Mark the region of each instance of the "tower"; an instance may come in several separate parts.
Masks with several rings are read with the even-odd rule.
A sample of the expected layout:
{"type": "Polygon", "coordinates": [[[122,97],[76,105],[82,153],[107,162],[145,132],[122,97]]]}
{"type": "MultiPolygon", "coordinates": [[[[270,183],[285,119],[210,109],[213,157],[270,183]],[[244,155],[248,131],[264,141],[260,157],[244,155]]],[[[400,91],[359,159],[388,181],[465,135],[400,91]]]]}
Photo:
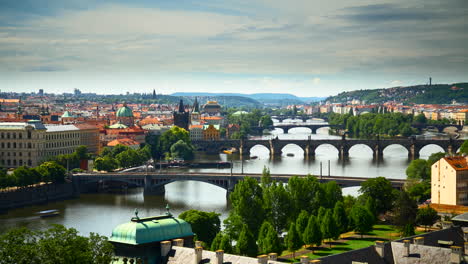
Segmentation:
{"type": "Polygon", "coordinates": [[[180,100],[178,108],[178,111],[174,111],[173,113],[174,125],[184,129],[188,131],[189,123],[189,113],[185,111],[185,110],[182,98],[180,100]]]}
{"type": "Polygon", "coordinates": [[[154,88],[153,91],[152,99],[156,99],[156,93],[154,88]]]}
{"type": "Polygon", "coordinates": [[[198,101],[196,96],[195,99],[192,110],[191,117],[191,124],[199,124],[200,122],[200,114],[198,101]]]}
{"type": "Polygon", "coordinates": [[[429,77],[429,86],[433,85],[432,84],[432,79],[433,78],[429,77]]]}

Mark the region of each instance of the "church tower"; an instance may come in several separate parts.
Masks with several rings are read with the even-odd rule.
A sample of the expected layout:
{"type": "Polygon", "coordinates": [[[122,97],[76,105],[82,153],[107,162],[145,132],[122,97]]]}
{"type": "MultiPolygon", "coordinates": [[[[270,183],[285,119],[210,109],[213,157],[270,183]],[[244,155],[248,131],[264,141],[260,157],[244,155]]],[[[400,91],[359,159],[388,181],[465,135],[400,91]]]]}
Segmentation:
{"type": "Polygon", "coordinates": [[[174,125],[184,129],[188,131],[189,123],[189,113],[185,111],[185,110],[182,98],[179,103],[178,111],[174,111],[173,113],[174,125]]]}
{"type": "Polygon", "coordinates": [[[199,124],[200,122],[200,116],[199,105],[197,99],[197,97],[195,97],[195,99],[191,115],[191,124],[199,124]]]}

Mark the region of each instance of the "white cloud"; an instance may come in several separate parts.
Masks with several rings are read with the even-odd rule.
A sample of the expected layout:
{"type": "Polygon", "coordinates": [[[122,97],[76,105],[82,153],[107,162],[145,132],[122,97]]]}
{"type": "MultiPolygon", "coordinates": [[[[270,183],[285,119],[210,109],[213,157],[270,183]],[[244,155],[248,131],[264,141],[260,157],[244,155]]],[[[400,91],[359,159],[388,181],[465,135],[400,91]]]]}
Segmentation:
{"type": "Polygon", "coordinates": [[[321,79],[316,77],[317,78],[313,78],[312,81],[312,82],[314,85],[318,85],[320,83],[321,79]]]}

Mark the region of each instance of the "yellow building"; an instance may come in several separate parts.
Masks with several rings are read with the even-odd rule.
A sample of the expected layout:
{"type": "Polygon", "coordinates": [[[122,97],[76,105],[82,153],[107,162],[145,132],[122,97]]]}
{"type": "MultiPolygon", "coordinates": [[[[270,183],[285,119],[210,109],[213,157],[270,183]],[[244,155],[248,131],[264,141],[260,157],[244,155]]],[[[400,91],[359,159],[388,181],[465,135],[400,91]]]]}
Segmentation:
{"type": "Polygon", "coordinates": [[[453,157],[444,157],[432,165],[431,170],[431,202],[434,204],[457,205],[468,205],[468,157],[460,156],[453,157]]]}
{"type": "Polygon", "coordinates": [[[455,121],[456,120],[458,124],[463,124],[463,126],[466,122],[468,115],[468,109],[463,109],[465,110],[462,110],[456,113],[455,117],[455,121]]]}
{"type": "Polygon", "coordinates": [[[204,141],[205,140],[219,140],[220,138],[220,134],[219,125],[215,125],[209,124],[211,125],[204,125],[203,134],[204,141]]]}

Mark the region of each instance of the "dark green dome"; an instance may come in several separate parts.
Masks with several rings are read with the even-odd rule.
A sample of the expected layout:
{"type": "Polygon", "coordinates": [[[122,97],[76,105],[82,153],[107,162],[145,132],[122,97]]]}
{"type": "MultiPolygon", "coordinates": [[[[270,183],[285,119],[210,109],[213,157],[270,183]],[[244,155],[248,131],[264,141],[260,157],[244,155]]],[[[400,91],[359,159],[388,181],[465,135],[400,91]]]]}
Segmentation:
{"type": "Polygon", "coordinates": [[[116,117],[133,117],[133,113],[131,109],[124,103],[122,107],[118,109],[118,111],[116,113],[116,117]]]}

